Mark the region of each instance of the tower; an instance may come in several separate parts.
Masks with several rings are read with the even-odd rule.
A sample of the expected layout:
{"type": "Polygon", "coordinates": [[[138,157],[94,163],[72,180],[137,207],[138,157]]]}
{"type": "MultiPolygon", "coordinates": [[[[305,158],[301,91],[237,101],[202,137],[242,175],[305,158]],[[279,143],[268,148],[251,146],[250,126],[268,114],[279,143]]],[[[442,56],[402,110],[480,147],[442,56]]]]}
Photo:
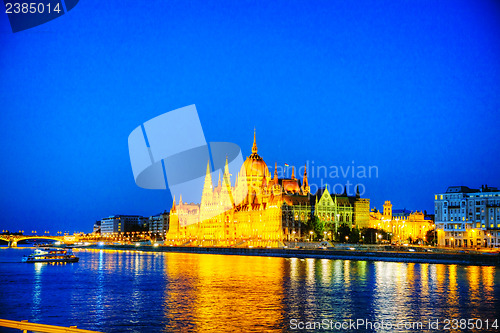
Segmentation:
{"type": "Polygon", "coordinates": [[[306,163],[304,171],[303,182],[302,189],[303,195],[308,195],[310,192],[310,187],[308,186],[307,169],[307,165],[306,163]]]}
{"type": "Polygon", "coordinates": [[[385,201],[384,205],[383,206],[383,215],[384,219],[392,220],[392,205],[390,201],[385,201]]]}

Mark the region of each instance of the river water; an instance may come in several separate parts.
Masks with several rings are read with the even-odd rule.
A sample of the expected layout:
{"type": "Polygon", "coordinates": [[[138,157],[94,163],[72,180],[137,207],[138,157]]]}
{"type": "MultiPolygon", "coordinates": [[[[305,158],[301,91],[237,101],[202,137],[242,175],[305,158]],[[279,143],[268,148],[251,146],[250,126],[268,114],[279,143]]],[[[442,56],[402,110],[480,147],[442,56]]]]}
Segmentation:
{"type": "Polygon", "coordinates": [[[448,326],[452,332],[495,331],[495,320],[500,320],[500,269],[489,266],[474,266],[341,260],[235,256],[223,255],[100,250],[74,250],[81,262],[70,264],[29,264],[20,262],[23,255],[31,253],[34,249],[24,248],[10,249],[0,247],[0,318],[66,326],[75,325],[79,328],[107,332],[265,332],[314,331],[305,329],[315,327],[317,331],[357,332],[382,331],[400,332],[441,331],[448,326]]]}

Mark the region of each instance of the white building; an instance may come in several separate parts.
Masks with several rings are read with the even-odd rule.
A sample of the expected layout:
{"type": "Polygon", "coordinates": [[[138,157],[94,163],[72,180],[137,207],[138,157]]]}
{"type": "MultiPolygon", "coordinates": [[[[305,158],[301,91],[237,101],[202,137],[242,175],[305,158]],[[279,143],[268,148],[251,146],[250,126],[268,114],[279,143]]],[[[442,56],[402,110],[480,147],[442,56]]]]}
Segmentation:
{"type": "Polygon", "coordinates": [[[149,232],[150,230],[152,236],[157,237],[159,237],[163,239],[165,238],[165,234],[168,232],[169,228],[169,212],[164,212],[164,213],[152,216],[149,217],[149,232]]]}
{"type": "Polygon", "coordinates": [[[500,191],[496,188],[485,185],[478,189],[471,189],[465,186],[450,186],[445,193],[441,193],[435,194],[435,221],[438,238],[438,243],[440,246],[461,247],[500,247],[500,191]]]}

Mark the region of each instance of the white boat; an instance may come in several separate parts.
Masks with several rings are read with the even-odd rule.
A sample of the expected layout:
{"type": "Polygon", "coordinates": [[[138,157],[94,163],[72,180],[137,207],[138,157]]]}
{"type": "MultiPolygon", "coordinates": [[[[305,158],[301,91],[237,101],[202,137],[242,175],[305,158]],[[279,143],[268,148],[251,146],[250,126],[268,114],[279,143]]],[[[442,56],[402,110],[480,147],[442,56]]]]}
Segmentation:
{"type": "Polygon", "coordinates": [[[34,253],[29,255],[22,258],[22,262],[32,263],[43,262],[78,262],[79,258],[74,255],[71,249],[66,249],[44,248],[36,249],[34,253]]]}

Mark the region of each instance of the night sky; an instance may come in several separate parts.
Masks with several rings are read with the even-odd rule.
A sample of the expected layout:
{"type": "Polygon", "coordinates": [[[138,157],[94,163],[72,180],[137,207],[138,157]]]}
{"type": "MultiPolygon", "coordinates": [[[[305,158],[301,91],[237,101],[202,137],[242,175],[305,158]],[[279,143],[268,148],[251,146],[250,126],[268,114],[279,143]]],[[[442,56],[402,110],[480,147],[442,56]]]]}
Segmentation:
{"type": "Polygon", "coordinates": [[[379,177],[310,179],[312,185],[360,183],[367,189],[363,196],[371,199],[371,207],[380,208],[385,200],[391,200],[395,208],[433,212],[434,193],[444,192],[449,185],[500,186],[499,162],[500,86],[500,3],[492,1],[181,1],[83,1],[64,16],[32,29],[12,34],[6,14],[0,14],[0,97],[1,103],[0,230],[91,232],[94,221],[113,214],[153,215],[170,208],[172,199],[168,191],[141,189],[135,185],[128,153],[127,137],[135,127],[162,113],[195,103],[207,141],[224,141],[238,143],[246,157],[250,154],[255,126],[259,153],[270,166],[277,164],[327,166],[377,166],[379,177]]]}

